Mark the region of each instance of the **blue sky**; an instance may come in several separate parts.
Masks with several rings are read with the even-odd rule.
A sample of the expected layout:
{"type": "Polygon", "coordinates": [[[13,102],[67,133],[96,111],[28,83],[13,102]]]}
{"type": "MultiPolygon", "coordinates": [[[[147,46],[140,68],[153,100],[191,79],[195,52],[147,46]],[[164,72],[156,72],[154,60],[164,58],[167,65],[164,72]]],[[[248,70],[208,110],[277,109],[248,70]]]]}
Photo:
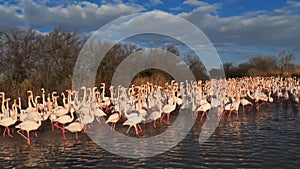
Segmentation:
{"type": "MultiPolygon", "coordinates": [[[[123,16],[140,12],[146,12],[155,10],[159,10],[185,19],[197,26],[209,38],[216,48],[221,58],[222,62],[233,62],[237,64],[247,61],[251,57],[257,55],[266,55],[277,56],[280,51],[285,50],[292,50],[296,55],[296,63],[300,65],[300,2],[289,0],[274,0],[276,1],[264,0],[257,1],[249,0],[177,0],[148,0],[144,1],[138,0],[88,0],[84,1],[62,0],[0,0],[0,17],[1,21],[0,26],[1,29],[10,29],[16,27],[26,27],[31,26],[41,32],[49,32],[53,27],[61,26],[70,31],[76,31],[83,36],[89,36],[104,25],[123,16]]],[[[146,21],[140,21],[139,25],[144,25],[146,21]]]]}

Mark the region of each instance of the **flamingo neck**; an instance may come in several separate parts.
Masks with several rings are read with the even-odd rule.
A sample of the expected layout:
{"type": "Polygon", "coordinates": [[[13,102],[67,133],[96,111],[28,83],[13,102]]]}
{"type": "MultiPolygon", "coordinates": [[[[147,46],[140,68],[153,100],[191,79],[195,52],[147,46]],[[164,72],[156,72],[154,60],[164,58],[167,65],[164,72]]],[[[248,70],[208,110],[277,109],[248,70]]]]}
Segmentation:
{"type": "Polygon", "coordinates": [[[2,107],[2,112],[5,113],[6,112],[5,105],[5,94],[3,92],[2,97],[2,105],[1,109],[2,107]]]}

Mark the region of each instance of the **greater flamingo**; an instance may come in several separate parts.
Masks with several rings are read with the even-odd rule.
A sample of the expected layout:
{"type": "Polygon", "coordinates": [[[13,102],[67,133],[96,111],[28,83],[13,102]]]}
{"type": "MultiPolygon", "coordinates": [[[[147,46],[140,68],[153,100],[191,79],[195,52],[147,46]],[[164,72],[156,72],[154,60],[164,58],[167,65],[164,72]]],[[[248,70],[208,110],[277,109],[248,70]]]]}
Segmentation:
{"type": "Polygon", "coordinates": [[[30,120],[26,120],[14,127],[21,129],[16,132],[28,141],[27,142],[30,146],[31,141],[30,143],[30,131],[33,131],[38,129],[41,125],[41,119],[37,120],[39,121],[30,120]],[[21,130],[23,130],[27,132],[27,137],[21,133],[21,130]]]}
{"type": "MultiPolygon", "coordinates": [[[[5,128],[4,132],[3,133],[3,137],[5,137],[5,136],[6,130],[8,135],[8,136],[13,137],[10,133],[10,131],[9,127],[17,122],[18,113],[17,112],[16,104],[16,100],[14,100],[14,104],[12,106],[12,111],[13,115],[0,120],[0,125],[4,126],[5,128]]],[[[8,102],[11,99],[9,98],[5,100],[8,102]]]]}

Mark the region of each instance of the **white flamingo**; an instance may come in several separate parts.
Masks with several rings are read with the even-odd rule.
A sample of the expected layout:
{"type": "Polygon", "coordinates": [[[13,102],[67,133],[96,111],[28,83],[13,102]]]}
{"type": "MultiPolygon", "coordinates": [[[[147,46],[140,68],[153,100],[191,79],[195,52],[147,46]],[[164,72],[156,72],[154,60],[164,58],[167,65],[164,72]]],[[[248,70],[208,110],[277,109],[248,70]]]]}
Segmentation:
{"type": "Polygon", "coordinates": [[[160,119],[160,122],[162,122],[162,121],[168,125],[170,125],[170,113],[174,111],[176,107],[175,96],[173,91],[172,97],[173,95],[173,103],[171,104],[167,104],[163,106],[162,111],[163,114],[160,119]],[[167,120],[166,122],[163,118],[167,115],[167,120]]]}
{"type": "Polygon", "coordinates": [[[196,109],[195,112],[202,112],[201,119],[200,117],[200,121],[201,123],[204,116],[205,114],[208,119],[208,114],[207,113],[211,108],[211,107],[210,103],[206,102],[208,103],[205,103],[196,109]]]}
{"type": "Polygon", "coordinates": [[[160,104],[156,105],[159,107],[159,110],[155,111],[150,114],[150,119],[153,120],[153,127],[156,128],[156,121],[161,118],[162,112],[162,105],[160,104]]]}
{"type": "Polygon", "coordinates": [[[94,107],[91,112],[92,113],[93,113],[98,123],[100,124],[101,121],[100,120],[101,117],[107,116],[105,112],[104,114],[104,111],[97,106],[99,105],[94,105],[94,107]]]}
{"type": "Polygon", "coordinates": [[[71,116],[67,115],[65,115],[61,116],[56,119],[55,118],[55,122],[59,122],[54,125],[57,127],[62,129],[62,132],[64,140],[66,140],[65,131],[64,125],[73,121],[74,119],[74,114],[73,114],[75,111],[73,107],[72,105],[70,109],[71,116]],[[58,124],[58,123],[62,124],[62,127],[59,127],[58,124]]]}
{"type": "Polygon", "coordinates": [[[114,112],[116,113],[111,114],[107,120],[106,120],[105,124],[110,123],[112,123],[111,128],[112,131],[114,131],[116,126],[116,124],[119,120],[120,119],[120,115],[119,112],[114,112]]]}
{"type": "Polygon", "coordinates": [[[245,98],[241,98],[240,102],[243,108],[243,111],[245,111],[245,106],[250,105],[249,109],[247,110],[250,111],[253,105],[254,104],[245,98]]]}
{"type": "Polygon", "coordinates": [[[140,132],[142,132],[142,129],[139,123],[142,123],[140,122],[145,121],[145,118],[141,115],[137,116],[136,116],[129,119],[124,122],[123,125],[129,125],[129,127],[126,132],[127,135],[129,131],[132,126],[134,126],[136,134],[137,135],[139,135],[140,132]],[[138,128],[140,129],[138,132],[138,128]]]}
{"type": "MultiPolygon", "coordinates": [[[[3,133],[3,137],[5,137],[5,136],[6,130],[8,135],[8,136],[13,137],[10,133],[10,131],[9,127],[17,122],[18,113],[17,112],[16,104],[16,100],[14,100],[14,104],[12,106],[12,111],[13,115],[0,120],[0,125],[4,126],[5,128],[4,132],[3,133]]],[[[10,99],[9,97],[6,101],[8,102],[10,99]]]]}
{"type": "Polygon", "coordinates": [[[78,138],[78,132],[81,132],[83,130],[84,126],[84,124],[80,121],[75,121],[69,124],[69,125],[64,127],[65,129],[73,133],[75,132],[76,134],[75,138],[77,142],[78,138]]]}
{"type": "Polygon", "coordinates": [[[30,146],[30,131],[33,131],[38,129],[41,125],[41,119],[37,120],[39,121],[30,120],[26,120],[14,127],[19,129],[21,129],[16,132],[28,141],[27,142],[30,146]],[[21,133],[21,130],[23,130],[27,132],[27,137],[21,133]]]}

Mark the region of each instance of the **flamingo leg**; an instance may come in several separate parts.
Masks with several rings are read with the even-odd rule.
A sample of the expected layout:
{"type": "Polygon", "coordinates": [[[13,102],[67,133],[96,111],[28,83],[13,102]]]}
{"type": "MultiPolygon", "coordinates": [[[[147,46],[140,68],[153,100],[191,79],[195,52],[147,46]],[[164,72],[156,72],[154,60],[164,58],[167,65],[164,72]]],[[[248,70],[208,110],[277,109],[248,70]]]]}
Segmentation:
{"type": "Polygon", "coordinates": [[[27,140],[27,141],[30,146],[31,141],[30,143],[30,134],[28,130],[27,132],[27,137],[28,135],[27,140]]]}
{"type": "Polygon", "coordinates": [[[226,115],[227,110],[224,110],[222,114],[222,117],[226,115]]]}
{"type": "Polygon", "coordinates": [[[195,110],[192,114],[193,119],[197,119],[197,112],[195,110]]]}
{"type": "Polygon", "coordinates": [[[238,111],[237,110],[235,111],[236,115],[236,120],[240,121],[239,120],[238,111]]]}
{"type": "Polygon", "coordinates": [[[168,125],[170,125],[170,114],[167,114],[167,121],[165,120],[163,120],[164,123],[168,125]]]}
{"type": "Polygon", "coordinates": [[[5,128],[3,134],[3,139],[5,136],[6,131],[8,133],[6,134],[10,137],[14,137],[10,134],[10,130],[8,126],[6,127],[5,128]]]}
{"type": "Polygon", "coordinates": [[[137,124],[138,128],[140,129],[139,132],[139,133],[143,131],[140,125],[141,124],[137,124]]]}
{"type": "Polygon", "coordinates": [[[57,121],[54,125],[58,130],[58,128],[61,129],[63,128],[59,126],[58,122],[57,121]]]}
{"type": "Polygon", "coordinates": [[[164,117],[165,117],[166,114],[164,112],[160,119],[160,122],[162,122],[164,117]]]}
{"type": "Polygon", "coordinates": [[[28,136],[27,138],[24,134],[20,133],[24,131],[25,130],[20,131],[22,130],[17,130],[17,133],[25,139],[26,139],[27,143],[30,145],[29,131],[27,131],[27,136],[28,136]]]}
{"type": "Polygon", "coordinates": [[[55,125],[57,129],[59,128],[58,123],[57,121],[55,124],[55,125]]]}
{"type": "Polygon", "coordinates": [[[138,135],[139,137],[139,133],[136,125],[134,125],[137,137],[138,135]]]}
{"type": "Polygon", "coordinates": [[[252,109],[253,105],[252,103],[250,107],[248,110],[249,111],[252,109]]]}
{"type": "MultiPolygon", "coordinates": [[[[21,136],[27,140],[27,138],[23,133],[22,135],[21,130],[17,130],[17,133],[21,136]]],[[[23,131],[23,130],[22,129],[22,131],[23,131]]]]}
{"type": "Polygon", "coordinates": [[[129,126],[126,132],[127,135],[132,126],[129,126]]]}
{"type": "Polygon", "coordinates": [[[100,118],[96,117],[97,122],[100,124],[101,124],[100,118]]]}
{"type": "Polygon", "coordinates": [[[153,127],[156,128],[156,120],[154,120],[153,127]]]}
{"type": "Polygon", "coordinates": [[[115,131],[116,126],[116,122],[114,123],[113,124],[113,131],[115,131]]]}
{"type": "Polygon", "coordinates": [[[169,126],[170,124],[170,112],[167,116],[167,120],[169,126]]]}
{"type": "Polygon", "coordinates": [[[123,114],[122,116],[122,120],[125,121],[126,119],[126,118],[123,114]]]}
{"type": "Polygon", "coordinates": [[[255,106],[257,111],[259,111],[260,106],[257,102],[256,105],[257,106],[255,106]]]}
{"type": "Polygon", "coordinates": [[[10,133],[10,130],[8,126],[7,128],[7,132],[8,136],[12,138],[13,137],[10,133]]]}
{"type": "Polygon", "coordinates": [[[3,134],[3,138],[5,138],[5,133],[7,129],[8,128],[5,128],[3,134]]]}
{"type": "Polygon", "coordinates": [[[202,122],[202,120],[205,114],[205,112],[202,112],[201,119],[200,117],[200,122],[202,122]]]}
{"type": "Polygon", "coordinates": [[[208,120],[209,120],[208,113],[208,111],[205,111],[205,114],[208,120]]]}
{"type": "Polygon", "coordinates": [[[34,131],[35,137],[38,137],[38,135],[36,131],[34,131]]]}
{"type": "Polygon", "coordinates": [[[51,121],[52,131],[54,131],[54,129],[53,120],[51,121]]]}
{"type": "Polygon", "coordinates": [[[63,123],[62,126],[62,132],[64,140],[66,140],[65,130],[64,125],[63,123]]]}
{"type": "Polygon", "coordinates": [[[114,124],[112,122],[111,124],[111,131],[113,131],[113,128],[114,124]]]}
{"type": "Polygon", "coordinates": [[[86,133],[86,125],[84,125],[82,131],[82,133],[86,133]]]}
{"type": "Polygon", "coordinates": [[[228,121],[230,121],[230,119],[232,111],[230,111],[228,117],[228,121]]]}

